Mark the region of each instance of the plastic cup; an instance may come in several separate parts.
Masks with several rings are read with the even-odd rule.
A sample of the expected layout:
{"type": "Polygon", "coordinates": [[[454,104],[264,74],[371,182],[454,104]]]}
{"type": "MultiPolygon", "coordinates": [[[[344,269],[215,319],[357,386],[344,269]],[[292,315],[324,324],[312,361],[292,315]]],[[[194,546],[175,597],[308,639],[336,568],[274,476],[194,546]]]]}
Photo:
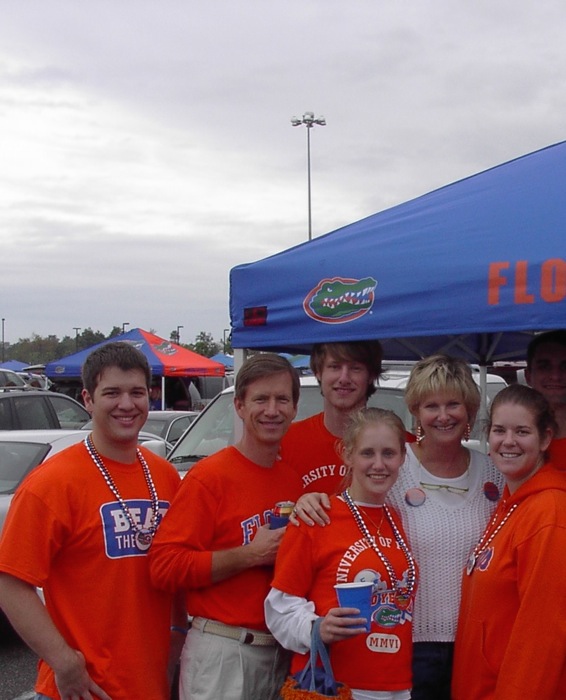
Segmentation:
{"type": "Polygon", "coordinates": [[[278,529],[286,526],[289,522],[289,515],[274,515],[272,514],[270,518],[270,529],[278,529]]]}
{"type": "Polygon", "coordinates": [[[359,615],[353,615],[350,617],[362,617],[366,618],[367,622],[365,627],[366,631],[370,631],[371,623],[373,582],[368,581],[364,582],[353,582],[334,585],[336,591],[338,602],[340,607],[356,608],[360,610],[359,615]]]}

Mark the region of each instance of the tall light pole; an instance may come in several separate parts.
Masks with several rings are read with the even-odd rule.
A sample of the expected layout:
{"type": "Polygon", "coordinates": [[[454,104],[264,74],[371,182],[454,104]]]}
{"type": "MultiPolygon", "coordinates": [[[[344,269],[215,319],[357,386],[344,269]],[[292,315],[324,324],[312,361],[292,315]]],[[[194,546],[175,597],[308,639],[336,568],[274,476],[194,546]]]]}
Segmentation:
{"type": "Polygon", "coordinates": [[[75,336],[76,352],[78,352],[78,346],[79,338],[78,334],[81,329],[80,327],[73,327],[73,328],[75,331],[75,336]]]}
{"type": "Polygon", "coordinates": [[[5,318],[1,318],[1,338],[2,344],[1,357],[3,363],[5,360],[5,318]]]}
{"type": "Polygon", "coordinates": [[[326,126],[326,119],[322,116],[316,118],[313,112],[305,112],[301,119],[294,117],[291,118],[291,122],[293,126],[305,125],[307,133],[307,169],[308,191],[308,241],[312,240],[312,225],[311,202],[311,168],[310,145],[310,131],[314,125],[326,126]]]}
{"type": "Polygon", "coordinates": [[[184,326],[182,325],[180,325],[176,327],[176,343],[179,344],[180,344],[180,329],[184,328],[184,326]]]}

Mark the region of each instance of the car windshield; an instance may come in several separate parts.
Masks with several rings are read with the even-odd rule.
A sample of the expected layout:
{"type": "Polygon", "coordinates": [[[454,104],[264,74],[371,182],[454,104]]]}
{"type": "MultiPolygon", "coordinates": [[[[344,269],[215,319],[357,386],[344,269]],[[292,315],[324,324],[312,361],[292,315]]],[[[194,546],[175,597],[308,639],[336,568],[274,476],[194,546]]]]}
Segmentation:
{"type": "Polygon", "coordinates": [[[0,373],[0,387],[11,387],[26,388],[27,385],[23,378],[14,372],[3,370],[0,373]]]}
{"type": "Polygon", "coordinates": [[[145,423],[142,429],[144,431],[157,435],[161,437],[165,437],[167,432],[167,428],[169,423],[169,419],[148,418],[145,423]]]}
{"type": "Polygon", "coordinates": [[[225,394],[219,394],[207,407],[200,417],[195,420],[190,431],[178,442],[169,458],[172,463],[182,463],[188,461],[193,462],[210,455],[234,442],[234,423],[233,400],[234,394],[230,392],[225,394]]]}
{"type": "Polygon", "coordinates": [[[50,450],[50,445],[42,443],[17,442],[0,442],[0,494],[12,494],[28,472],[42,462],[46,455],[50,450]]]}

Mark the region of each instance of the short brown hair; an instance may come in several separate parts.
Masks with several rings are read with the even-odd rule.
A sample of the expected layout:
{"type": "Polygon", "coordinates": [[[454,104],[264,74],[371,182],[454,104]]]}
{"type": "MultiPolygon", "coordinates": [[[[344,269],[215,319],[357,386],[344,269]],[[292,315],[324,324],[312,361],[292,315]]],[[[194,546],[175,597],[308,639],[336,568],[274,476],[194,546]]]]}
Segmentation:
{"type": "Polygon", "coordinates": [[[378,339],[368,341],[361,341],[326,343],[315,344],[312,349],[310,359],[310,365],[315,376],[320,376],[326,358],[329,354],[338,361],[344,362],[348,361],[361,363],[367,368],[371,381],[368,387],[367,394],[368,399],[376,390],[376,383],[382,373],[382,347],[378,339]]]}
{"type": "Polygon", "coordinates": [[[237,374],[235,381],[235,398],[244,402],[248,387],[255,381],[281,373],[287,373],[291,377],[292,385],[292,399],[295,407],[298,403],[300,391],[300,384],[299,375],[287,359],[274,353],[259,353],[246,360],[237,374]]]}
{"type": "Polygon", "coordinates": [[[103,371],[110,367],[117,367],[124,371],[141,370],[144,374],[148,391],[151,380],[151,370],[146,356],[131,344],[123,341],[107,343],[93,350],[87,357],[81,372],[84,389],[93,396],[103,371]]]}

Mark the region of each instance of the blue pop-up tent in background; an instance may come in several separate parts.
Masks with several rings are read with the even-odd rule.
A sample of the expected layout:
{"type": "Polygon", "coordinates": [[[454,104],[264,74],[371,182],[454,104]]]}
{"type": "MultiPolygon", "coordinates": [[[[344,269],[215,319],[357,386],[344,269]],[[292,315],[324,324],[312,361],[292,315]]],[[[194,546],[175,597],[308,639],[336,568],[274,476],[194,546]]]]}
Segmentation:
{"type": "Polygon", "coordinates": [[[352,341],[374,338],[382,340],[386,359],[415,359],[443,351],[483,365],[499,360],[524,359],[527,344],[534,332],[566,326],[566,142],[562,142],[457,182],[260,261],[232,268],[230,275],[230,306],[233,347],[306,353],[314,342],[352,341]]]}

